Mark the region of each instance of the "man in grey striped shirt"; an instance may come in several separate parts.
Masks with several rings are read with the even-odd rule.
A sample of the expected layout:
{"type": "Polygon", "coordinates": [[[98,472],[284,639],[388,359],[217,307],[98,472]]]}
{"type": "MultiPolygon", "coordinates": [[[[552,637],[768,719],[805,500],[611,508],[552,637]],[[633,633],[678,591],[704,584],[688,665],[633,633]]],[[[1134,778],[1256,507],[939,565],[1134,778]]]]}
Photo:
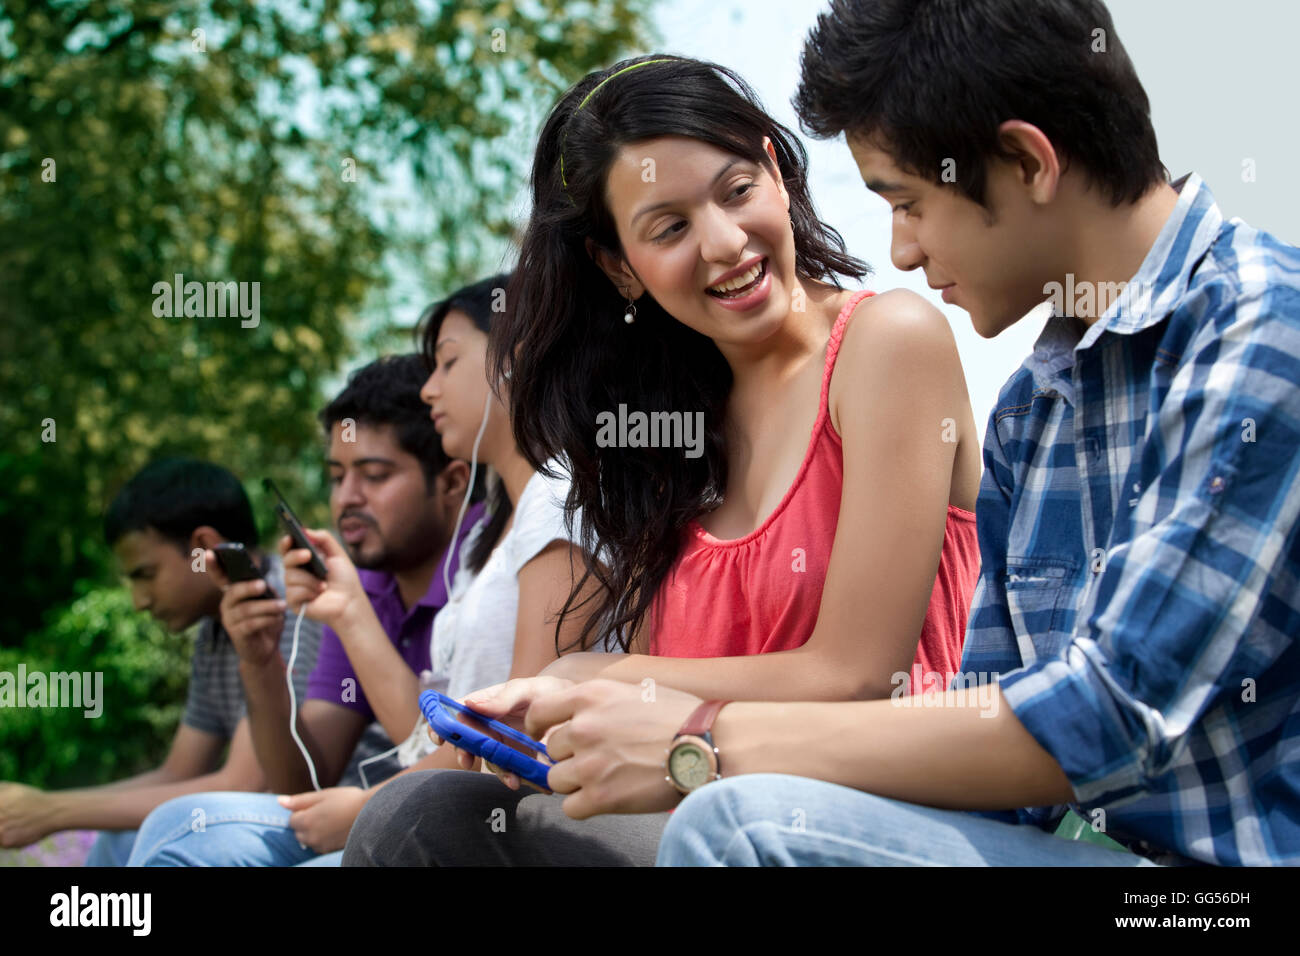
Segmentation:
{"type": "MultiPolygon", "coordinates": [[[[158,804],[186,794],[218,790],[263,791],[267,782],[254,751],[235,649],[222,626],[219,611],[222,594],[200,560],[204,551],[224,542],[243,543],[275,593],[283,597],[283,571],[279,556],[256,550],[257,534],[250,503],[238,479],[223,467],[195,460],[167,459],[146,466],[125,485],[110,506],[105,523],[106,537],[131,587],[135,605],[176,633],[198,625],[188,695],[182,721],[161,767],[107,786],[49,793],[19,784],[0,783],[0,819],[7,833],[20,832],[22,843],[34,842],[51,833],[71,829],[104,830],[90,851],[87,866],[123,865],[129,857],[139,825],[158,804]]],[[[293,674],[295,694],[301,701],[316,658],[321,632],[318,623],[303,619],[293,674]]],[[[290,656],[294,619],[285,615],[280,643],[286,662],[290,656]]],[[[111,674],[105,704],[112,706],[111,674]]]]}

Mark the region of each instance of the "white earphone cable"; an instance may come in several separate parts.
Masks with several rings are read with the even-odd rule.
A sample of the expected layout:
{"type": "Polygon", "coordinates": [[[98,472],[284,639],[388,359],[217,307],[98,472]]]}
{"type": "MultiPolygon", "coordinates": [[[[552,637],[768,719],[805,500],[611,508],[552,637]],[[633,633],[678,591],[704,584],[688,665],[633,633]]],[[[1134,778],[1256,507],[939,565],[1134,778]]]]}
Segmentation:
{"type": "Polygon", "coordinates": [[[477,458],[479,447],[488,422],[493,391],[489,388],[486,398],[482,417],[472,450],[471,459],[471,470],[468,486],[461,505],[453,533],[448,546],[451,550],[443,564],[443,576],[446,593],[449,599],[451,591],[450,570],[452,562],[456,557],[454,550],[458,540],[464,517],[468,509],[475,484],[478,463],[477,458]]]}
{"type": "Polygon", "coordinates": [[[296,618],[289,662],[286,669],[286,678],[290,700],[290,707],[289,728],[292,736],[306,762],[314,789],[318,791],[322,789],[319,783],[315,766],[308,751],[298,733],[296,725],[296,714],[297,708],[292,676],[299,644],[301,625],[305,612],[305,603],[300,609],[296,618]]]}

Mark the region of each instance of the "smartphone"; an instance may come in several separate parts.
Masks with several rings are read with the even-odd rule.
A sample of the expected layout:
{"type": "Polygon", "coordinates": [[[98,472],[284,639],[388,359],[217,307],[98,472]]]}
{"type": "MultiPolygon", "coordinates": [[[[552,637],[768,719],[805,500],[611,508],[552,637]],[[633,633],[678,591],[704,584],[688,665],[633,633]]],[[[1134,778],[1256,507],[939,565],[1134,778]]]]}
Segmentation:
{"type": "Polygon", "coordinates": [[[469,715],[495,732],[550,759],[545,746],[503,723],[477,713],[455,700],[432,690],[426,690],[419,695],[419,703],[422,711],[434,730],[442,739],[495,765],[548,792],[547,778],[550,766],[474,729],[459,721],[453,711],[469,715]]]}
{"type": "Polygon", "coordinates": [[[325,580],[328,572],[323,558],[307,537],[302,525],[271,479],[263,478],[263,486],[266,491],[274,496],[276,500],[275,509],[277,517],[296,548],[305,548],[311,552],[311,559],[304,567],[321,580],[325,580]]]}
{"type": "MultiPolygon", "coordinates": [[[[262,572],[258,569],[249,553],[240,542],[224,542],[213,547],[218,564],[231,582],[238,582],[264,579],[262,572]]],[[[275,595],[269,584],[267,584],[267,595],[275,595]]]]}

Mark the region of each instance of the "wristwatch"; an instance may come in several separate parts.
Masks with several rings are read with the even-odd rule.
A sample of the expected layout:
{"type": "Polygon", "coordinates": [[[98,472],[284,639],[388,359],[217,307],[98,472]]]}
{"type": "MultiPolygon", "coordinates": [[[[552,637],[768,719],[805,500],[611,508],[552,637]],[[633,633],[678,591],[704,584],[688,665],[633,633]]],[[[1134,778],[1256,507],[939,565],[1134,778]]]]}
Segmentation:
{"type": "Polygon", "coordinates": [[[706,783],[721,778],[718,751],[712,740],[711,728],[719,712],[730,701],[712,700],[703,703],[689,716],[666,751],[665,780],[682,794],[688,794],[706,783]]]}

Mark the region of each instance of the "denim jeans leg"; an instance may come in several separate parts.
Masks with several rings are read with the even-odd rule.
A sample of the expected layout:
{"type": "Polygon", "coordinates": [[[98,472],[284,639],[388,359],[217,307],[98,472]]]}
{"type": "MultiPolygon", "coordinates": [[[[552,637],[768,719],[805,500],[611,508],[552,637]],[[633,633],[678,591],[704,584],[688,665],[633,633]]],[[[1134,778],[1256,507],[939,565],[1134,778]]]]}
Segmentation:
{"type": "Polygon", "coordinates": [[[290,811],[280,806],[275,795],[243,792],[214,792],[193,794],[167,801],[152,812],[142,825],[128,866],[295,866],[318,855],[314,851],[301,846],[289,825],[290,811]]]}
{"type": "Polygon", "coordinates": [[[339,850],[313,857],[297,864],[298,867],[341,867],[343,854],[343,850],[339,850]]]}
{"type": "Polygon", "coordinates": [[[133,829],[123,831],[100,831],[88,854],[84,865],[88,867],[118,867],[127,865],[138,831],[133,829]]]}
{"type": "Polygon", "coordinates": [[[753,774],[712,783],[691,794],[673,814],[659,847],[658,866],[1004,866],[1152,866],[1146,858],[1082,842],[1062,840],[1034,827],[1011,824],[959,811],[935,809],[892,800],[823,781],[782,775],[753,774]]]}

